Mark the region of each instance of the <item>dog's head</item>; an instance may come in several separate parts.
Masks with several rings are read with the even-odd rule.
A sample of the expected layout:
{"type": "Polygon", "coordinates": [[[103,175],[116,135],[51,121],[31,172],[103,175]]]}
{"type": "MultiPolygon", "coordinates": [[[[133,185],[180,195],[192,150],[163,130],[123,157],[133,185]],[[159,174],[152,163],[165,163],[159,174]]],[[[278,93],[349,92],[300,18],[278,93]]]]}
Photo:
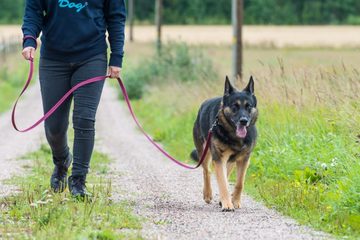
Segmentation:
{"type": "Polygon", "coordinates": [[[225,89],[222,103],[222,107],[224,115],[227,120],[236,130],[236,135],[240,138],[245,138],[247,134],[247,129],[256,122],[258,113],[256,106],[257,106],[257,100],[254,94],[254,81],[251,75],[249,82],[245,88],[241,91],[239,91],[232,86],[230,82],[228,77],[226,77],[225,84],[225,89]]]}

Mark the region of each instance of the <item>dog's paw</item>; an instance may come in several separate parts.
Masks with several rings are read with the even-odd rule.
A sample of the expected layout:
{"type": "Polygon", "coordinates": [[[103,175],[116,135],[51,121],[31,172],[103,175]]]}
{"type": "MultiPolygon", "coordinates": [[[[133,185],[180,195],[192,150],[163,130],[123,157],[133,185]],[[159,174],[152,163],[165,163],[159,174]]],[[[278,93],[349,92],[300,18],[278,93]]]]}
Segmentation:
{"type": "Polygon", "coordinates": [[[204,201],[208,204],[210,204],[212,200],[212,197],[208,197],[210,198],[204,198],[204,201]]]}
{"type": "Polygon", "coordinates": [[[235,209],[241,208],[241,203],[240,199],[234,199],[233,197],[232,202],[235,209]]]}
{"type": "Polygon", "coordinates": [[[222,208],[221,211],[224,212],[233,212],[236,210],[232,207],[233,208],[229,207],[227,208],[222,208]]]}
{"type": "Polygon", "coordinates": [[[204,191],[203,196],[204,201],[209,204],[209,202],[210,204],[213,198],[212,196],[212,192],[210,191],[204,191]]]}
{"type": "Polygon", "coordinates": [[[204,194],[204,201],[208,204],[210,204],[212,200],[212,195],[206,196],[204,194]]]}
{"type": "Polygon", "coordinates": [[[231,202],[227,201],[223,201],[219,203],[222,209],[222,212],[231,212],[235,210],[233,204],[231,202]]]}

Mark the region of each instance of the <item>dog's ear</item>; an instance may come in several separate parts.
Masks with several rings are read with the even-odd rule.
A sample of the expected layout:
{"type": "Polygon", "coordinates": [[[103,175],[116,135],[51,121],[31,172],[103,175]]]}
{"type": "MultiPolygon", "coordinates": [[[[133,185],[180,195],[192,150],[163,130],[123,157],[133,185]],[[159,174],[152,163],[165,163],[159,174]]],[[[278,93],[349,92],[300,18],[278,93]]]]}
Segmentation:
{"type": "Polygon", "coordinates": [[[234,92],[235,90],[233,86],[232,86],[228,77],[229,76],[226,76],[225,81],[225,83],[224,96],[228,96],[234,92]]]}
{"type": "Polygon", "coordinates": [[[252,95],[254,95],[254,81],[252,76],[251,75],[248,85],[242,90],[248,92],[252,95]]]}

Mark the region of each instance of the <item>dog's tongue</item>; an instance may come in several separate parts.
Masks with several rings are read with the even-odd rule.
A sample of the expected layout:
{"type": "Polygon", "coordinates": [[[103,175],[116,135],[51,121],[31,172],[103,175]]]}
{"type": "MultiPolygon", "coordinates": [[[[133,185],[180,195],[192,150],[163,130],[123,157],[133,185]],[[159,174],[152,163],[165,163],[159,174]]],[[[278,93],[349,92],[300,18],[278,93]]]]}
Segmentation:
{"type": "Polygon", "coordinates": [[[247,130],[245,126],[237,126],[236,133],[237,136],[241,138],[245,138],[247,133],[247,130]]]}

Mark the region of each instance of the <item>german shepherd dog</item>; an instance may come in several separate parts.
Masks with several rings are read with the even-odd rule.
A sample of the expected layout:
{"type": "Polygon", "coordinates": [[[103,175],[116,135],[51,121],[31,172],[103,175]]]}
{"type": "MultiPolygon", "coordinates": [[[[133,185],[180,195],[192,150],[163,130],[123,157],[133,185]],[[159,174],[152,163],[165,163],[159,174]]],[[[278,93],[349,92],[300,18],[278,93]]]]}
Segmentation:
{"type": "Polygon", "coordinates": [[[254,94],[254,82],[252,76],[246,87],[240,92],[232,86],[227,76],[225,83],[225,89],[223,97],[213,98],[205,101],[201,106],[194,124],[193,133],[193,137],[196,149],[190,154],[193,159],[198,161],[202,154],[208,132],[212,127],[212,134],[210,148],[202,164],[204,181],[203,196],[206,203],[210,203],[212,199],[212,191],[210,177],[210,163],[213,162],[220,194],[220,204],[223,211],[234,211],[235,208],[241,208],[241,195],[244,185],[246,172],[249,165],[249,157],[256,143],[257,133],[255,125],[258,115],[257,104],[257,100],[254,94]],[[234,191],[230,196],[228,189],[228,178],[235,164],[237,168],[237,179],[234,191]]]}

